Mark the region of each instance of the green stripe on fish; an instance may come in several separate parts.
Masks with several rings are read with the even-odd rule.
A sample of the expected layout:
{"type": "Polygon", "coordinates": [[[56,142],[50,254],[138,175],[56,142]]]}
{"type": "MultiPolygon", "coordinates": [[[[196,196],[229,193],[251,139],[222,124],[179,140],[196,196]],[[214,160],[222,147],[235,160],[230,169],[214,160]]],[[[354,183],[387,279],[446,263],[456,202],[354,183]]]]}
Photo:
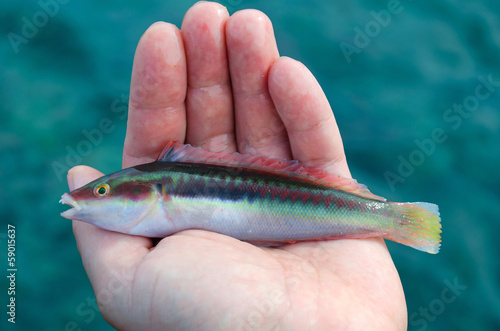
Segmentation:
{"type": "Polygon", "coordinates": [[[171,141],[161,153],[157,161],[122,170],[100,178],[62,197],[60,201],[74,207],[61,214],[66,218],[88,222],[109,230],[130,234],[152,237],[164,237],[185,229],[200,229],[217,232],[242,240],[261,245],[281,245],[294,242],[348,238],[364,238],[380,236],[429,253],[439,252],[441,227],[438,206],[426,203],[394,203],[373,194],[364,186],[353,180],[311,168],[296,162],[235,153],[213,152],[171,141]]]}

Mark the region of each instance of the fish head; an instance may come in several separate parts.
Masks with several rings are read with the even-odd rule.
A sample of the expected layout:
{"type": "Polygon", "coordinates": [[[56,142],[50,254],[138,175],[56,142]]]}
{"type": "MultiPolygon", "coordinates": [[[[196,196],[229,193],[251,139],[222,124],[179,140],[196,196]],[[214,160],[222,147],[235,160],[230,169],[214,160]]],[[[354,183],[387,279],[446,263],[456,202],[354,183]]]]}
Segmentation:
{"type": "Polygon", "coordinates": [[[62,195],[60,203],[69,205],[72,208],[61,213],[62,216],[68,219],[86,222],[108,230],[127,233],[141,221],[149,212],[161,195],[157,188],[151,182],[138,180],[128,174],[129,168],[108,176],[104,176],[82,187],[62,195]]]}

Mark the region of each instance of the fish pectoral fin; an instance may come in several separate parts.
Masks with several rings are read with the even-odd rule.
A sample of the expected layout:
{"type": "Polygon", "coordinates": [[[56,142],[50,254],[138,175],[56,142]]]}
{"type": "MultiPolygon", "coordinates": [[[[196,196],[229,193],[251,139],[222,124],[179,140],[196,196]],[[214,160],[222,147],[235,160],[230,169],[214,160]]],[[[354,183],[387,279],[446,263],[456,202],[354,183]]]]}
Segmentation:
{"type": "Polygon", "coordinates": [[[135,221],[127,225],[126,230],[127,233],[132,233],[132,230],[136,227],[149,215],[150,215],[153,210],[156,206],[158,202],[158,201],[162,196],[158,194],[156,194],[154,199],[153,200],[145,210],[139,215],[135,221]]]}

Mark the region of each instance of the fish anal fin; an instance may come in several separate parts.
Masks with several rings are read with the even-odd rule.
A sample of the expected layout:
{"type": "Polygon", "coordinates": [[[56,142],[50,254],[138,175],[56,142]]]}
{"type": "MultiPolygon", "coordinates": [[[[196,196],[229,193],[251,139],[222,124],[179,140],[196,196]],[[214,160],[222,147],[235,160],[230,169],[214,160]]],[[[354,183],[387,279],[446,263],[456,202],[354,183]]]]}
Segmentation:
{"type": "Polygon", "coordinates": [[[268,240],[270,241],[262,240],[248,240],[247,242],[257,246],[262,246],[266,247],[271,246],[282,246],[290,244],[304,243],[309,242],[328,241],[332,240],[353,239],[364,239],[376,237],[382,237],[386,236],[386,233],[379,233],[373,232],[371,233],[367,233],[356,235],[341,235],[325,237],[321,238],[303,239],[298,240],[284,239],[280,241],[274,240],[268,240]]]}

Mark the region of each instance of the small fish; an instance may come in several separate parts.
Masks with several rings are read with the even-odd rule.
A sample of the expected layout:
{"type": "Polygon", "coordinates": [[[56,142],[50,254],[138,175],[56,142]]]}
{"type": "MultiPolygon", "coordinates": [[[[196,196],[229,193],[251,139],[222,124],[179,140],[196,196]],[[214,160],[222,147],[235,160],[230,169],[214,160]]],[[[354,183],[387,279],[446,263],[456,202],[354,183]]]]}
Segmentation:
{"type": "Polygon", "coordinates": [[[129,234],[157,238],[162,238],[186,229],[201,229],[216,232],[258,245],[273,246],[296,242],[351,238],[382,237],[430,253],[439,252],[441,227],[438,206],[430,203],[395,203],[373,194],[364,186],[352,180],[303,165],[297,162],[236,153],[214,152],[172,141],[167,144],[155,162],[125,169],[102,177],[82,187],[62,196],[60,202],[73,207],[61,214],[65,218],[87,222],[108,230],[129,234]]]}

